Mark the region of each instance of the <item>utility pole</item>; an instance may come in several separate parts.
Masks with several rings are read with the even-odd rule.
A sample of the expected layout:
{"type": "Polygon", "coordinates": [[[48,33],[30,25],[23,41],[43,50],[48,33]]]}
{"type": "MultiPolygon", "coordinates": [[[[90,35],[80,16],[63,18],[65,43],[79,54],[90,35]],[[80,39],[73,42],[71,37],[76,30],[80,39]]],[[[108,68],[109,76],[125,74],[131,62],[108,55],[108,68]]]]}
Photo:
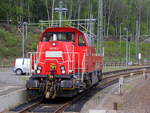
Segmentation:
{"type": "Polygon", "coordinates": [[[127,29],[127,33],[126,44],[126,66],[128,66],[128,31],[127,29]]]}
{"type": "Polygon", "coordinates": [[[26,57],[25,56],[25,37],[27,40],[27,30],[28,32],[27,28],[27,24],[29,23],[26,22],[24,22],[21,24],[20,25],[18,28],[19,34],[20,32],[20,36],[22,39],[22,58],[26,57]]]}
{"type": "Polygon", "coordinates": [[[124,23],[120,23],[120,60],[121,62],[122,54],[122,49],[121,51],[122,47],[122,43],[121,45],[122,41],[122,24],[124,23]]]}
{"type": "Polygon", "coordinates": [[[25,30],[25,38],[27,39],[28,27],[28,23],[26,22],[24,22],[25,30]]]}
{"type": "Polygon", "coordinates": [[[22,38],[22,56],[24,59],[25,55],[24,56],[25,52],[25,48],[24,50],[25,46],[24,48],[25,43],[24,39],[25,41],[25,28],[23,23],[23,25],[22,38]]]}
{"type": "Polygon", "coordinates": [[[98,19],[97,32],[97,38],[98,38],[97,40],[97,44],[98,54],[99,52],[102,53],[102,47],[103,33],[103,0],[99,0],[98,11],[98,19]],[[100,48],[99,47],[100,44],[100,48]],[[100,49],[100,51],[98,50],[100,49]]]}
{"type": "Polygon", "coordinates": [[[128,34],[128,28],[124,28],[124,29],[126,32],[126,68],[128,65],[128,49],[129,51],[128,46],[129,46],[128,41],[129,40],[128,37],[129,39],[128,34]]]}
{"type": "MultiPolygon", "coordinates": [[[[61,27],[62,23],[62,11],[60,9],[59,14],[59,27],[61,27]]],[[[60,1],[59,4],[59,8],[62,9],[62,3],[64,2],[60,1]]]]}
{"type": "MultiPolygon", "coordinates": [[[[47,12],[48,20],[50,20],[50,17],[48,8],[48,4],[47,0],[45,0],[45,3],[47,12]]],[[[49,22],[49,26],[50,28],[50,24],[49,22]]]]}
{"type": "MultiPolygon", "coordinates": [[[[93,17],[92,10],[93,6],[92,8],[92,4],[91,0],[89,0],[89,4],[90,4],[89,8],[90,12],[89,10],[89,16],[91,20],[93,17]]],[[[90,33],[92,33],[94,30],[94,26],[93,22],[90,22],[90,26],[89,24],[90,28],[88,29],[90,29],[90,33]]]]}
{"type": "Polygon", "coordinates": [[[139,43],[140,33],[140,23],[137,19],[136,24],[136,58],[138,62],[139,49],[139,45],[140,47],[139,43]]]}
{"type": "Polygon", "coordinates": [[[138,61],[138,19],[136,22],[136,34],[135,39],[136,51],[136,56],[135,56],[138,61]]]}
{"type": "Polygon", "coordinates": [[[79,7],[78,8],[78,29],[80,25],[79,21],[80,15],[81,4],[80,6],[80,0],[78,0],[79,7]]]}
{"type": "Polygon", "coordinates": [[[53,26],[54,22],[54,0],[53,0],[52,5],[52,21],[51,26],[53,26]]]}

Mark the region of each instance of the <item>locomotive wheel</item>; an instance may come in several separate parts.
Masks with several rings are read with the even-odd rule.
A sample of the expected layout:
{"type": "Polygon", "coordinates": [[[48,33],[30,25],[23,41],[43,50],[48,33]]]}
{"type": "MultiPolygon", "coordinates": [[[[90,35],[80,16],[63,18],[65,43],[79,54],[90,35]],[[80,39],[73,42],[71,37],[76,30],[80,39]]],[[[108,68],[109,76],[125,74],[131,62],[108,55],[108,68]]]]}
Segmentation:
{"type": "Polygon", "coordinates": [[[21,69],[18,69],[14,72],[16,72],[16,75],[22,75],[23,73],[21,69]]]}

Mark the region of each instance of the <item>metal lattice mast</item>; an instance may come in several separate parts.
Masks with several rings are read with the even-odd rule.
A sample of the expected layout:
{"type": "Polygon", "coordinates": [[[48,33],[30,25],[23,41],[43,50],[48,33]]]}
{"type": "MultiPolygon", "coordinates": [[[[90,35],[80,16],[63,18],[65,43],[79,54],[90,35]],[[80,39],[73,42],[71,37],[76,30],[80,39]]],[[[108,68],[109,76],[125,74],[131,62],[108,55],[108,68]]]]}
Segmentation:
{"type": "Polygon", "coordinates": [[[96,52],[101,53],[102,53],[102,48],[103,34],[103,0],[99,0],[98,11],[98,18],[97,31],[97,49],[98,51],[96,52]]]}
{"type": "MultiPolygon", "coordinates": [[[[48,20],[50,20],[50,17],[48,7],[48,2],[49,1],[45,0],[45,3],[47,12],[48,20]]],[[[49,26],[50,28],[50,23],[49,26]]]]}
{"type": "Polygon", "coordinates": [[[63,26],[62,25],[62,13],[68,11],[68,9],[67,8],[63,8],[63,2],[61,0],[59,3],[59,8],[55,8],[53,9],[59,13],[59,27],[63,26]]]}
{"type": "MultiPolygon", "coordinates": [[[[80,13],[81,5],[79,4],[81,4],[80,0],[78,0],[78,5],[79,3],[78,10],[78,19],[80,18],[80,13]]],[[[78,29],[80,25],[79,20],[78,21],[78,29]]]]}

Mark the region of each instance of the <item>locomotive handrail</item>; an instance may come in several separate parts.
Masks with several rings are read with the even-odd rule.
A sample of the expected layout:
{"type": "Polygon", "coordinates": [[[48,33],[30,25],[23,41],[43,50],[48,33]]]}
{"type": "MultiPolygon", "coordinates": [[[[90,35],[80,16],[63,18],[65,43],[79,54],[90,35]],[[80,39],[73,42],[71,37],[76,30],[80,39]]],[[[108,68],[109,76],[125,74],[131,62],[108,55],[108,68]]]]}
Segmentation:
{"type": "Polygon", "coordinates": [[[86,56],[84,52],[82,63],[83,70],[82,68],[82,74],[81,81],[83,82],[84,79],[84,75],[83,75],[85,71],[85,56],[86,56]]]}
{"type": "Polygon", "coordinates": [[[69,66],[69,65],[72,61],[71,68],[72,66],[71,70],[73,70],[75,72],[76,69],[79,70],[77,72],[79,73],[81,69],[83,74],[84,70],[85,72],[85,59],[86,54],[84,54],[82,62],[80,62],[80,53],[78,52],[63,52],[63,54],[67,54],[70,56],[67,57],[71,57],[70,55],[69,54],[72,54],[73,60],[70,60],[71,59],[71,58],[68,60],[64,60],[64,57],[61,57],[62,61],[59,61],[59,60],[55,58],[56,59],[52,58],[48,58],[48,57],[42,62],[39,61],[38,54],[45,54],[45,52],[28,52],[28,55],[26,56],[30,56],[30,73],[32,76],[32,71],[34,71],[36,70],[37,64],[38,63],[43,63],[41,64],[45,63],[45,61],[49,60],[53,60],[54,62],[54,60],[59,64],[68,63],[68,68],[69,66]],[[72,62],[75,62],[75,53],[77,56],[78,60],[78,64],[77,68],[74,66],[76,65],[72,62]],[[83,67],[84,67],[84,68],[79,68],[80,66],[81,64],[82,66],[83,67]],[[34,67],[33,70],[32,69],[32,67],[34,67]],[[34,58],[35,59],[32,58],[33,56],[34,58]]]}

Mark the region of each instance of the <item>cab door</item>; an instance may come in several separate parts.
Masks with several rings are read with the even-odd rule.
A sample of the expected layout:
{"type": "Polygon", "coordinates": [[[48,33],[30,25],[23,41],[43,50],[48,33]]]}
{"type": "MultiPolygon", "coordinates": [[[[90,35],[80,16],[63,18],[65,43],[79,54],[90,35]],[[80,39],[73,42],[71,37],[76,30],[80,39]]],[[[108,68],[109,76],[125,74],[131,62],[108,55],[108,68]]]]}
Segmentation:
{"type": "Polygon", "coordinates": [[[76,55],[75,60],[76,63],[75,66],[78,70],[75,71],[82,72],[86,70],[82,70],[85,68],[85,59],[87,51],[87,46],[88,48],[86,41],[86,40],[83,34],[81,33],[77,35],[79,36],[78,37],[76,41],[75,54],[76,54],[75,57],[76,55]]]}

